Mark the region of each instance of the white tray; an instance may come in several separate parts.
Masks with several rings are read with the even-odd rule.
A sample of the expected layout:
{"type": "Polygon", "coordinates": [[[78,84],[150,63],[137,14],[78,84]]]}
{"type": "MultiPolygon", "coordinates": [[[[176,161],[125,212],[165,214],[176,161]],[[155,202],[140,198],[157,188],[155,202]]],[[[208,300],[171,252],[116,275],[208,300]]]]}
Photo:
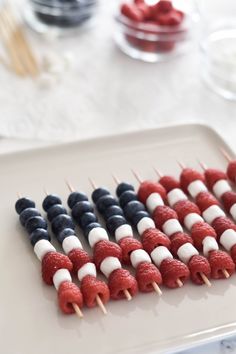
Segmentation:
{"type": "Polygon", "coordinates": [[[158,353],[175,351],[217,339],[236,333],[235,313],[236,285],[236,275],[227,280],[212,281],[213,285],[209,290],[206,286],[199,287],[188,282],[182,289],[171,290],[163,288],[163,295],[160,299],[156,294],[140,294],[134,298],[132,302],[122,301],[115,302],[111,301],[107,306],[109,313],[105,318],[98,309],[84,310],[85,317],[81,321],[75,316],[65,316],[57,309],[56,292],[53,287],[45,286],[42,282],[40,272],[40,264],[35,257],[27,236],[20,226],[14,208],[17,192],[29,196],[37,202],[39,209],[44,195],[43,188],[60,195],[66,201],[68,191],[63,179],[68,178],[78,188],[90,194],[91,188],[88,182],[88,176],[94,179],[98,185],[105,185],[114,191],[115,187],[111,176],[114,172],[119,178],[137,184],[129,169],[134,168],[145,178],[155,179],[152,165],[166,173],[178,175],[180,171],[175,159],[181,159],[184,163],[199,168],[196,158],[201,158],[210,166],[226,167],[226,163],[219,150],[219,146],[232,153],[220,137],[211,129],[201,125],[184,125],[119,136],[6,155],[0,157],[1,170],[0,203],[1,226],[0,251],[1,284],[0,295],[0,315],[1,353],[12,354],[112,353],[158,353]]]}

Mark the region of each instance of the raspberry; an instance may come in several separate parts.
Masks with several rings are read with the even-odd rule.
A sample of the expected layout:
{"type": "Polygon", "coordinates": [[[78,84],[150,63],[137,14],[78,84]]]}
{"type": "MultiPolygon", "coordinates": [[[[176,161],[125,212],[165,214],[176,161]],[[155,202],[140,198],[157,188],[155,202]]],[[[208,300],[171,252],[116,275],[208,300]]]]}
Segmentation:
{"type": "Polygon", "coordinates": [[[66,269],[71,272],[73,267],[73,266],[70,260],[67,256],[62,254],[58,252],[49,252],[43,257],[42,264],[42,277],[45,283],[49,285],[53,285],[53,277],[57,270],[62,269],[66,269]]]}
{"type": "Polygon", "coordinates": [[[205,179],[203,175],[199,172],[193,169],[187,168],[185,168],[181,173],[180,177],[180,181],[181,187],[184,191],[186,193],[188,193],[188,187],[190,183],[196,180],[200,180],[204,183],[205,183],[205,179]]]}
{"type": "Polygon", "coordinates": [[[230,251],[231,255],[232,258],[234,263],[236,264],[236,245],[234,245],[231,249],[230,251]]]}
{"type": "Polygon", "coordinates": [[[108,282],[109,287],[110,291],[110,295],[113,300],[116,300],[125,298],[124,290],[128,290],[132,297],[136,294],[138,289],[136,280],[127,270],[123,269],[115,269],[110,275],[108,282]]]}
{"type": "Polygon", "coordinates": [[[83,295],[84,301],[87,307],[91,308],[97,306],[96,297],[98,294],[101,300],[104,304],[108,302],[110,297],[110,294],[109,289],[106,283],[105,282],[98,279],[93,276],[89,275],[87,275],[82,279],[81,286],[81,291],[83,295]]]}
{"type": "Polygon", "coordinates": [[[159,183],[166,189],[167,193],[176,188],[180,188],[180,184],[178,180],[171,176],[164,176],[160,178],[159,183]]]}
{"type": "Polygon", "coordinates": [[[219,205],[219,203],[217,199],[211,194],[208,192],[202,192],[198,194],[196,198],[196,203],[201,211],[202,212],[206,210],[209,207],[213,205],[219,205]]]}
{"type": "Polygon", "coordinates": [[[222,200],[224,207],[229,214],[231,208],[236,202],[236,193],[232,191],[227,191],[229,192],[225,192],[222,196],[222,200]]]}
{"type": "Polygon", "coordinates": [[[91,260],[91,259],[87,252],[79,248],[75,249],[73,249],[68,255],[69,258],[73,264],[73,270],[75,273],[85,264],[92,261],[91,260]]]}
{"type": "Polygon", "coordinates": [[[134,250],[141,249],[143,248],[141,242],[136,239],[132,237],[124,237],[126,238],[122,238],[119,242],[119,245],[122,251],[122,259],[123,263],[128,264],[130,264],[130,255],[134,250]]]}
{"type": "Polygon", "coordinates": [[[166,192],[162,185],[156,182],[149,181],[145,181],[141,183],[138,192],[138,198],[144,205],[146,202],[146,201],[150,194],[155,193],[159,193],[163,200],[167,199],[166,198],[166,192]]]}
{"type": "Polygon", "coordinates": [[[173,8],[172,2],[168,0],[160,0],[157,2],[158,3],[154,5],[156,12],[167,13],[169,13],[173,8]]]}
{"type": "Polygon", "coordinates": [[[207,169],[205,172],[205,176],[207,184],[209,189],[212,190],[213,187],[216,182],[223,179],[223,180],[227,180],[227,175],[222,171],[215,169],[207,169]]]}
{"type": "Polygon", "coordinates": [[[158,284],[162,284],[162,277],[160,272],[153,263],[143,262],[138,265],[136,272],[136,279],[138,283],[139,290],[142,292],[150,292],[154,291],[152,283],[154,282],[158,284]]]}
{"type": "Polygon", "coordinates": [[[158,206],[154,211],[153,215],[152,216],[157,228],[162,229],[163,224],[168,220],[171,219],[178,219],[177,213],[174,210],[167,206],[158,206]]]}
{"type": "Polygon", "coordinates": [[[196,284],[200,285],[204,284],[204,282],[200,275],[200,273],[202,273],[208,278],[209,278],[211,274],[211,269],[208,260],[204,257],[200,255],[196,255],[192,257],[188,263],[188,268],[189,266],[191,280],[196,284]]]}
{"type": "Polygon", "coordinates": [[[75,311],[72,304],[76,304],[77,305],[81,308],[83,307],[83,298],[82,294],[80,290],[74,283],[70,282],[63,282],[60,286],[58,292],[58,299],[59,305],[62,311],[67,314],[71,314],[75,312],[75,311]]]}
{"type": "Polygon", "coordinates": [[[171,288],[178,288],[177,280],[179,279],[184,283],[186,282],[189,277],[189,270],[187,266],[179,260],[169,258],[162,261],[160,267],[160,271],[162,276],[163,284],[168,287],[171,288]]]}
{"type": "Polygon", "coordinates": [[[177,232],[171,236],[171,245],[170,249],[174,256],[177,256],[177,252],[178,250],[183,244],[190,243],[192,244],[193,242],[192,238],[187,234],[182,232],[177,232]]]}
{"type": "Polygon", "coordinates": [[[200,211],[197,205],[194,203],[188,200],[184,200],[177,202],[174,206],[174,210],[175,210],[178,216],[179,221],[182,223],[184,222],[184,218],[189,214],[191,213],[195,213],[200,215],[200,211]]]}
{"type": "Polygon", "coordinates": [[[95,263],[97,268],[99,269],[101,263],[105,258],[110,256],[118,258],[120,261],[122,258],[122,253],[121,249],[118,245],[113,242],[105,240],[102,240],[95,244],[94,249],[94,263],[95,263]]]}
{"type": "Polygon", "coordinates": [[[227,169],[227,175],[230,180],[234,183],[236,182],[236,160],[234,161],[229,162],[227,169]]]}
{"type": "Polygon", "coordinates": [[[170,247],[170,241],[168,237],[163,233],[159,230],[154,228],[150,228],[143,232],[142,239],[143,248],[150,254],[156,247],[160,246],[164,246],[168,248],[170,247]]]}
{"type": "Polygon", "coordinates": [[[143,14],[135,5],[125,3],[121,5],[121,13],[128,18],[133,21],[140,22],[144,21],[143,14]]]}
{"type": "Polygon", "coordinates": [[[205,237],[210,236],[216,238],[216,233],[214,229],[208,224],[205,222],[199,222],[194,224],[191,230],[191,236],[194,242],[195,247],[199,250],[202,250],[202,241],[203,241],[205,237]]]}
{"type": "Polygon", "coordinates": [[[222,269],[226,269],[229,274],[231,275],[234,273],[235,269],[235,265],[232,260],[230,256],[226,253],[218,250],[219,251],[211,251],[208,256],[208,259],[211,266],[211,277],[214,279],[220,279],[225,278],[225,276],[222,271],[222,269]]]}
{"type": "Polygon", "coordinates": [[[219,239],[223,232],[229,229],[234,229],[232,230],[236,231],[236,226],[229,218],[225,217],[218,217],[213,221],[212,226],[215,230],[219,239]]]}

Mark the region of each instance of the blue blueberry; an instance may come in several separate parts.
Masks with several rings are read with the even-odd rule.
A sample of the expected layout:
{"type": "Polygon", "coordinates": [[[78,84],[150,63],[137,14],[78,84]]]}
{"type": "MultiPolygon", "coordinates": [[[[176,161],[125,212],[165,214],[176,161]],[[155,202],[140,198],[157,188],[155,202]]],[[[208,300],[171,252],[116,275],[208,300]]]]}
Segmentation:
{"type": "Polygon", "coordinates": [[[116,205],[113,205],[109,207],[104,211],[103,216],[105,220],[108,220],[111,216],[118,215],[124,216],[123,209],[122,211],[121,207],[116,205]]]}
{"type": "Polygon", "coordinates": [[[35,203],[31,200],[28,198],[20,198],[20,200],[19,198],[15,204],[15,209],[18,214],[21,214],[25,209],[30,208],[35,208],[35,203]]]}
{"type": "Polygon", "coordinates": [[[95,214],[91,212],[87,212],[83,214],[82,213],[80,220],[80,222],[79,223],[81,228],[84,229],[90,224],[96,222],[97,222],[97,218],[95,214]]]}
{"type": "Polygon", "coordinates": [[[97,205],[97,201],[102,197],[106,195],[109,195],[110,194],[109,190],[105,189],[107,188],[100,187],[100,188],[95,189],[92,194],[92,199],[95,205],[96,203],[97,205]]]}
{"type": "Polygon", "coordinates": [[[54,218],[58,216],[59,215],[63,214],[67,214],[67,210],[60,204],[56,204],[54,205],[48,209],[47,216],[49,221],[52,222],[54,218]]]}
{"type": "Polygon", "coordinates": [[[144,206],[141,202],[137,201],[131,201],[125,206],[123,210],[125,215],[128,220],[132,220],[133,216],[139,212],[141,211],[145,211],[145,207],[144,206]]]}
{"type": "Polygon", "coordinates": [[[109,194],[110,195],[106,195],[98,199],[98,200],[96,205],[98,210],[102,215],[105,211],[105,210],[111,206],[116,205],[118,205],[118,203],[116,199],[111,195],[109,194]]]}
{"type": "Polygon", "coordinates": [[[128,191],[123,192],[120,197],[119,200],[120,205],[123,209],[130,201],[137,200],[137,196],[135,192],[133,191],[128,190],[128,191]]]}
{"type": "Polygon", "coordinates": [[[60,198],[56,195],[50,194],[51,195],[47,195],[43,201],[43,205],[42,203],[43,208],[45,211],[46,213],[53,205],[58,204],[62,204],[62,202],[60,198]]]}
{"type": "Polygon", "coordinates": [[[75,231],[74,229],[66,228],[62,230],[57,236],[57,239],[61,244],[65,238],[71,236],[75,235],[75,231]]]}
{"type": "Polygon", "coordinates": [[[33,208],[26,208],[28,209],[24,209],[21,213],[19,218],[22,225],[22,226],[26,226],[25,225],[28,219],[30,219],[32,217],[37,216],[41,216],[40,212],[37,209],[33,208]]]}
{"type": "Polygon", "coordinates": [[[34,216],[30,218],[29,218],[26,223],[25,226],[26,229],[29,234],[30,234],[34,231],[39,228],[47,230],[47,223],[45,219],[40,216],[34,216]]]}
{"type": "Polygon", "coordinates": [[[47,230],[40,228],[38,228],[34,230],[30,235],[30,241],[33,247],[36,243],[40,240],[44,239],[50,241],[50,237],[47,231],[47,230]]]}
{"type": "Polygon", "coordinates": [[[138,212],[134,215],[133,215],[131,220],[132,224],[136,227],[138,223],[142,218],[146,217],[150,217],[151,216],[147,213],[149,212],[144,211],[140,211],[138,212]]]}
{"type": "Polygon", "coordinates": [[[116,194],[118,197],[122,196],[120,195],[126,191],[135,191],[134,187],[130,184],[125,182],[123,182],[119,184],[116,189],[116,194]]]}
{"type": "Polygon", "coordinates": [[[75,204],[72,210],[72,215],[76,222],[79,223],[80,223],[80,219],[83,214],[89,212],[93,212],[93,207],[89,201],[83,201],[75,204]]]}
{"type": "Polygon", "coordinates": [[[84,201],[88,201],[88,199],[86,195],[84,193],[75,191],[75,192],[70,193],[69,197],[68,198],[67,203],[70,209],[73,209],[74,205],[79,202],[84,201]]]}
{"type": "Polygon", "coordinates": [[[88,225],[87,226],[84,230],[84,235],[87,239],[88,237],[88,235],[91,230],[98,227],[102,227],[101,226],[99,223],[95,222],[93,223],[92,223],[88,225]]]}
{"type": "Polygon", "coordinates": [[[112,216],[108,219],[106,224],[108,231],[112,234],[114,234],[116,229],[120,226],[126,224],[127,224],[127,222],[123,216],[119,215],[116,215],[112,216]]]}
{"type": "Polygon", "coordinates": [[[53,219],[51,226],[52,226],[52,230],[55,235],[59,235],[59,234],[62,230],[67,228],[74,229],[75,227],[74,223],[72,219],[69,215],[62,214],[53,219]]]}

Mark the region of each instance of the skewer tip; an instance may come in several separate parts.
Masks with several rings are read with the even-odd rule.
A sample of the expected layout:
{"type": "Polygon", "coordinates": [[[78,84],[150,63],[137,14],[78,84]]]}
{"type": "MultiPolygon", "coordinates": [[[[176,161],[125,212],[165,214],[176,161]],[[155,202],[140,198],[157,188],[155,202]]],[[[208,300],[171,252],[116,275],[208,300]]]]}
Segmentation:
{"type": "Polygon", "coordinates": [[[106,308],[99,295],[96,295],[96,301],[99,308],[100,308],[104,315],[107,315],[107,311],[106,308]]]}
{"type": "Polygon", "coordinates": [[[84,316],[80,308],[77,304],[73,303],[72,304],[72,305],[77,316],[78,316],[81,320],[84,316]]]}
{"type": "Polygon", "coordinates": [[[222,154],[229,163],[230,161],[231,163],[232,159],[226,151],[222,148],[220,148],[220,150],[222,154]]]}
{"type": "Polygon", "coordinates": [[[212,284],[211,283],[207,277],[204,273],[200,272],[200,275],[204,283],[209,287],[211,287],[212,284]]]}
{"type": "Polygon", "coordinates": [[[156,282],[152,282],[152,286],[153,286],[155,292],[160,296],[162,295],[162,292],[160,288],[156,282]]]}
{"type": "Polygon", "coordinates": [[[231,276],[230,275],[226,269],[223,269],[222,271],[226,279],[227,279],[231,276]]]}
{"type": "Polygon", "coordinates": [[[125,296],[127,300],[127,301],[131,301],[132,299],[132,297],[130,293],[126,288],[125,290],[123,290],[125,296]]]}
{"type": "Polygon", "coordinates": [[[94,181],[94,180],[89,177],[88,179],[90,184],[94,190],[98,188],[97,187],[94,181]]]}
{"type": "Polygon", "coordinates": [[[118,177],[114,174],[112,174],[113,179],[117,186],[118,185],[120,184],[120,181],[118,177]]]}
{"type": "Polygon", "coordinates": [[[132,169],[131,170],[132,174],[133,174],[137,181],[141,184],[143,181],[139,174],[135,171],[132,169]]]}
{"type": "Polygon", "coordinates": [[[182,281],[178,278],[176,281],[177,284],[179,288],[183,286],[184,285],[182,281]]]}
{"type": "Polygon", "coordinates": [[[65,179],[65,182],[67,186],[70,191],[70,192],[74,192],[75,190],[73,186],[72,185],[69,180],[65,179]]]}
{"type": "Polygon", "coordinates": [[[184,170],[186,167],[182,161],[177,160],[177,162],[181,169],[184,170]]]}
{"type": "Polygon", "coordinates": [[[163,177],[163,173],[155,167],[153,167],[154,171],[159,178],[162,178],[163,177]]]}
{"type": "Polygon", "coordinates": [[[46,196],[50,195],[49,194],[46,188],[44,187],[43,189],[46,196]]]}
{"type": "Polygon", "coordinates": [[[198,159],[197,160],[200,166],[204,172],[206,171],[208,167],[207,166],[205,163],[198,159]]]}
{"type": "Polygon", "coordinates": [[[17,196],[19,200],[20,199],[22,198],[22,194],[19,192],[17,192],[17,196]]]}

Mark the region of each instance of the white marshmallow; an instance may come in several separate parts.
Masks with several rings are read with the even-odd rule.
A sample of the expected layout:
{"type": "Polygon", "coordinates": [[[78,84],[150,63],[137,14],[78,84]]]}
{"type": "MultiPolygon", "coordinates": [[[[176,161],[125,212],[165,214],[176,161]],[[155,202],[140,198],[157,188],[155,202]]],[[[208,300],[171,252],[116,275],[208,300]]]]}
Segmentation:
{"type": "Polygon", "coordinates": [[[151,213],[155,210],[157,206],[163,206],[164,204],[163,200],[160,195],[161,194],[155,193],[151,193],[153,194],[150,194],[146,201],[146,206],[149,212],[151,213]]]}
{"type": "Polygon", "coordinates": [[[172,207],[178,202],[182,200],[187,200],[187,196],[185,194],[181,189],[177,188],[176,188],[172,190],[167,194],[167,199],[170,206],[172,207]]]}
{"type": "Polygon", "coordinates": [[[236,202],[235,205],[234,203],[230,209],[230,213],[234,220],[236,220],[236,202]]]}
{"type": "Polygon", "coordinates": [[[137,229],[140,236],[141,235],[147,230],[151,228],[155,228],[155,224],[153,220],[151,218],[147,217],[143,217],[138,223],[137,225],[137,229]]]}
{"type": "Polygon", "coordinates": [[[199,253],[195,247],[190,243],[185,243],[178,249],[177,254],[181,261],[187,264],[192,257],[192,256],[196,255],[200,254],[199,253]]]}
{"type": "Polygon", "coordinates": [[[207,189],[203,182],[199,180],[194,180],[196,181],[191,182],[188,187],[188,191],[193,198],[196,198],[197,195],[202,192],[206,192],[207,190],[207,189]]]}
{"type": "Polygon", "coordinates": [[[100,227],[96,227],[91,230],[88,235],[88,239],[89,243],[92,248],[94,247],[96,243],[102,240],[109,240],[108,234],[107,233],[105,229],[100,227]]]}
{"type": "Polygon", "coordinates": [[[114,257],[106,257],[102,262],[100,266],[100,269],[103,274],[104,274],[108,279],[110,275],[114,270],[119,269],[121,268],[121,264],[118,258],[114,257]]]}
{"type": "Polygon", "coordinates": [[[194,224],[198,222],[204,222],[203,218],[198,214],[196,213],[189,213],[184,219],[184,223],[185,227],[189,230],[191,230],[194,224]]]}
{"type": "Polygon", "coordinates": [[[228,251],[230,251],[232,247],[236,244],[236,233],[233,229],[229,229],[225,231],[224,231],[220,237],[220,242],[223,247],[228,251]]]}
{"type": "Polygon", "coordinates": [[[219,180],[214,184],[213,189],[213,191],[217,198],[220,199],[225,192],[231,191],[231,188],[229,184],[226,180],[219,180]]]}
{"type": "Polygon", "coordinates": [[[71,282],[72,280],[70,273],[67,269],[58,269],[53,276],[53,283],[57,291],[59,289],[60,285],[64,282],[71,282]]]}
{"type": "Polygon", "coordinates": [[[208,257],[209,252],[212,251],[218,250],[219,248],[218,244],[214,237],[210,236],[206,236],[203,240],[202,242],[203,248],[203,253],[205,257],[208,257]]]}
{"type": "Polygon", "coordinates": [[[201,214],[207,223],[212,224],[212,223],[216,218],[220,217],[224,217],[225,215],[224,211],[217,205],[213,205],[209,207],[201,214]]]}
{"type": "Polygon", "coordinates": [[[77,275],[79,280],[82,281],[82,280],[85,276],[90,275],[96,277],[97,274],[95,264],[90,262],[89,262],[85,264],[78,270],[77,275]]]}
{"type": "Polygon", "coordinates": [[[115,231],[115,238],[118,243],[122,238],[129,237],[133,237],[133,231],[131,226],[127,224],[126,224],[119,226],[115,231]]]}
{"type": "Polygon", "coordinates": [[[163,260],[168,259],[173,259],[173,257],[169,250],[166,247],[162,246],[157,246],[151,253],[151,257],[153,261],[157,267],[161,267],[160,266],[163,260]]]}
{"type": "Polygon", "coordinates": [[[182,227],[177,219],[169,219],[163,224],[162,228],[164,233],[168,236],[170,236],[177,232],[183,232],[183,228],[182,227]]]}
{"type": "Polygon", "coordinates": [[[146,251],[142,249],[138,249],[133,251],[130,256],[131,263],[134,268],[136,268],[140,263],[145,262],[151,263],[151,259],[147,252],[146,251]]]}
{"type": "Polygon", "coordinates": [[[68,254],[74,249],[80,248],[81,249],[83,248],[81,243],[77,236],[72,235],[72,236],[67,237],[63,240],[62,247],[65,253],[68,254]]]}
{"type": "Polygon", "coordinates": [[[52,252],[56,252],[56,250],[53,246],[48,240],[42,239],[37,242],[34,247],[34,251],[39,260],[42,261],[42,260],[47,253],[52,252]]]}

